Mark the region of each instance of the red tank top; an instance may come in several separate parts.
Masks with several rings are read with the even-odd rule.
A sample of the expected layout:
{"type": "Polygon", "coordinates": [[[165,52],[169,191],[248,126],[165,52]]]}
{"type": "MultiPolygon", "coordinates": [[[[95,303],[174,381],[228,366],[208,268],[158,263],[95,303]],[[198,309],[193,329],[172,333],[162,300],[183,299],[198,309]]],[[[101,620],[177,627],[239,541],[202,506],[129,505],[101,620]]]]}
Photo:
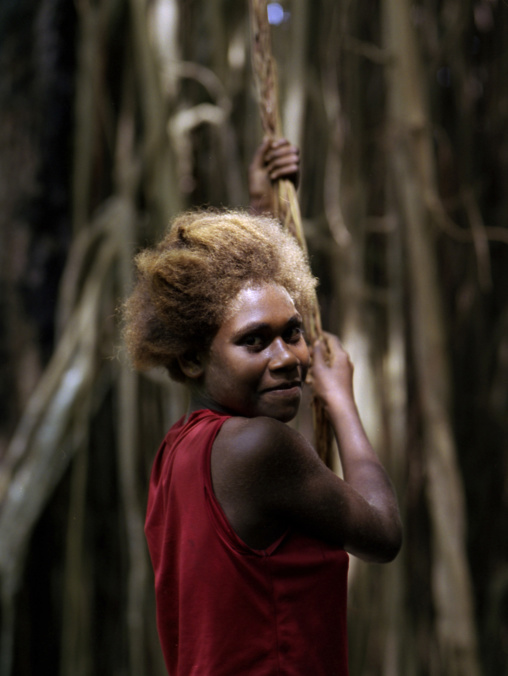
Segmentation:
{"type": "Polygon", "coordinates": [[[158,630],[169,676],[348,676],[346,614],[348,556],[345,551],[290,531],[266,550],[255,550],[247,546],[234,532],[213,493],[210,466],[211,449],[219,429],[228,417],[208,410],[193,412],[185,424],[182,419],[170,429],[157,454],[151,476],[145,530],[155,575],[158,630]]]}

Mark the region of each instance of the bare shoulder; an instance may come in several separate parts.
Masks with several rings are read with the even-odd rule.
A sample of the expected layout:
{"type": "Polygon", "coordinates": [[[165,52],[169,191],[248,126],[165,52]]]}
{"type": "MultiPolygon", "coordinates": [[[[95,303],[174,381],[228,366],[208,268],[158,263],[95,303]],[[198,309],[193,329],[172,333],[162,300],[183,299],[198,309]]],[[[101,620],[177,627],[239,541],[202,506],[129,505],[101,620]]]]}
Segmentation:
{"type": "Polygon", "coordinates": [[[228,442],[242,442],[246,449],[252,445],[266,444],[275,439],[290,441],[288,440],[294,436],[294,431],[285,424],[275,419],[264,416],[252,417],[254,418],[237,417],[233,417],[226,421],[221,430],[221,434],[228,442]]]}
{"type": "Polygon", "coordinates": [[[313,462],[320,462],[313,449],[304,437],[284,423],[268,417],[243,418],[235,417],[225,422],[214,443],[211,460],[211,472],[214,491],[231,525],[244,542],[257,549],[264,548],[276,540],[290,526],[290,519],[283,505],[299,502],[296,488],[302,485],[309,474],[309,467],[313,462]]]}
{"type": "Polygon", "coordinates": [[[287,425],[275,419],[260,416],[253,418],[232,418],[225,423],[214,444],[212,452],[212,479],[219,494],[224,495],[235,496],[240,500],[251,500],[255,503],[273,501],[277,495],[281,501],[292,493],[292,499],[296,500],[303,496],[300,493],[310,479],[327,471],[311,444],[298,432],[287,425]]]}
{"type": "Polygon", "coordinates": [[[228,457],[230,462],[248,465],[266,464],[279,466],[289,459],[294,462],[300,457],[309,455],[317,457],[313,448],[302,435],[284,423],[272,418],[262,416],[253,418],[233,417],[225,423],[216,441],[215,446],[220,453],[228,457]]]}

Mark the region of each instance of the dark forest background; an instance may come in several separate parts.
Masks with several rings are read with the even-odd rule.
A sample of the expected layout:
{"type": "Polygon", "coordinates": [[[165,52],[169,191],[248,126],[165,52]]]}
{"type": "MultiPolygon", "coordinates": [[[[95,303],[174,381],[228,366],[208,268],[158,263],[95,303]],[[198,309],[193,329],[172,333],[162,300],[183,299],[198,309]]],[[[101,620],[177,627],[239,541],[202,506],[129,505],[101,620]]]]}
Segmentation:
{"type": "MultiPolygon", "coordinates": [[[[132,253],[161,235],[171,215],[190,205],[247,205],[247,166],[262,136],[251,72],[247,2],[233,0],[1,0],[0,13],[0,676],[164,675],[154,624],[153,582],[142,531],[146,490],[151,462],[164,431],[186,407],[182,391],[159,372],[134,375],[122,354],[117,308],[130,287],[132,253]]],[[[319,292],[324,327],[340,334],[355,363],[355,387],[365,425],[397,486],[405,522],[405,545],[399,558],[387,567],[352,562],[350,601],[351,674],[355,676],[501,676],[508,673],[508,7],[506,0],[284,0],[269,5],[285,135],[302,148],[303,172],[299,196],[314,273],[322,280],[319,292]]]]}

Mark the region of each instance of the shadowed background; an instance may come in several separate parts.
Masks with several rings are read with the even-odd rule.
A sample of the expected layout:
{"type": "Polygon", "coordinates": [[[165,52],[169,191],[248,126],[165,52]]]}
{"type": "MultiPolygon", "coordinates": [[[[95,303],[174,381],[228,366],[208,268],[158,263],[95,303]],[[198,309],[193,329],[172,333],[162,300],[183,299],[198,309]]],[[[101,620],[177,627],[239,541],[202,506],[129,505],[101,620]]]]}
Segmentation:
{"type": "MultiPolygon", "coordinates": [[[[152,575],[142,530],[149,468],[163,433],[185,408],[183,392],[158,372],[135,376],[122,356],[117,307],[132,283],[132,253],[160,236],[171,216],[189,205],[247,205],[247,167],[262,136],[251,71],[247,0],[19,0],[0,4],[0,676],[46,673],[62,676],[164,676],[156,632],[152,575]]],[[[508,4],[503,0],[288,0],[269,4],[273,49],[278,63],[282,123],[285,135],[302,148],[301,210],[314,273],[319,277],[323,326],[340,334],[355,363],[355,390],[367,432],[396,482],[405,524],[405,545],[396,562],[385,567],[352,562],[350,593],[351,675],[364,676],[500,676],[508,673],[508,192],[508,4]]]]}

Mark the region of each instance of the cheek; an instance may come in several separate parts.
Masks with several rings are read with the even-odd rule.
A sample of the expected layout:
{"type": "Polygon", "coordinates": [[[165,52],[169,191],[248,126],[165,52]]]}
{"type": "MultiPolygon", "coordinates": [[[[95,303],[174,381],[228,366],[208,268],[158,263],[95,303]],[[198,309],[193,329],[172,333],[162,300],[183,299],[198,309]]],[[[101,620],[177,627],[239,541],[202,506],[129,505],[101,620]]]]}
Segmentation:
{"type": "Polygon", "coordinates": [[[300,359],[302,364],[306,367],[308,367],[310,363],[310,350],[306,342],[304,340],[300,352],[300,359]]]}
{"type": "Polygon", "coordinates": [[[210,392],[218,397],[242,396],[244,390],[250,386],[256,375],[251,372],[250,365],[241,360],[235,359],[232,355],[227,356],[221,355],[220,358],[215,359],[208,372],[207,384],[210,392]]]}
{"type": "Polygon", "coordinates": [[[304,380],[310,365],[310,351],[306,343],[304,343],[304,348],[303,346],[300,352],[299,357],[304,378],[304,380]]]}

